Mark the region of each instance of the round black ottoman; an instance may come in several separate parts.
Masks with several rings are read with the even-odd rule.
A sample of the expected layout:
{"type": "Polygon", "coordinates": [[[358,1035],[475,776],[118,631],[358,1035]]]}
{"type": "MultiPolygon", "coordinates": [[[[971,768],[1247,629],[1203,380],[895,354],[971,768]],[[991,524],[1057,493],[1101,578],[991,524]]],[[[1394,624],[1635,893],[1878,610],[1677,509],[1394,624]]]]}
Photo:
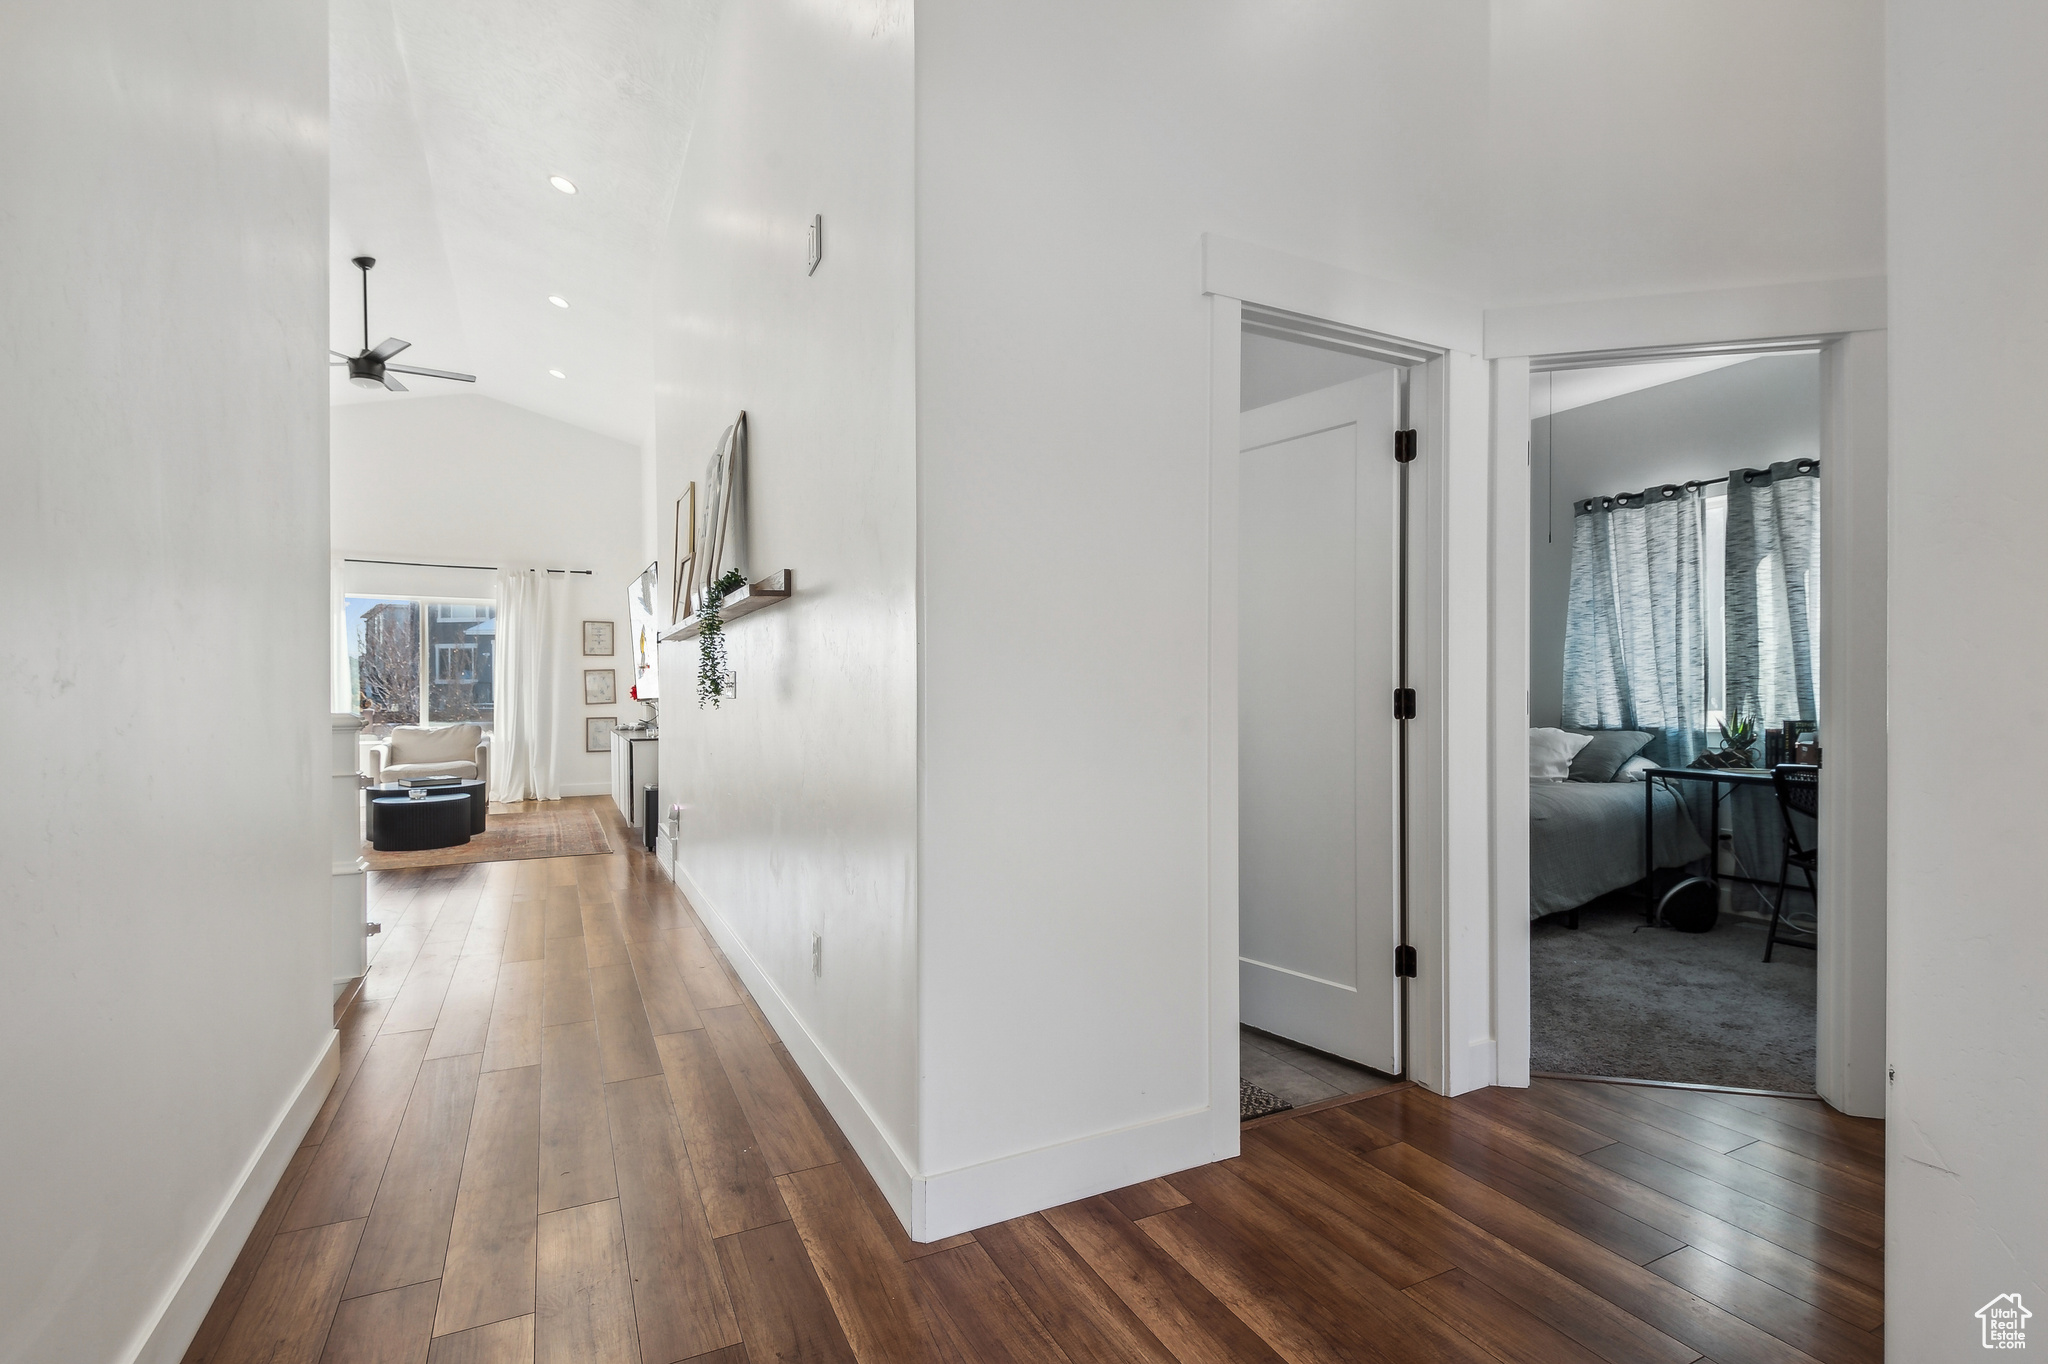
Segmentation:
{"type": "MultiPolygon", "coordinates": [[[[435,795],[466,794],[472,803],[469,831],[472,836],[486,832],[487,802],[486,783],[481,780],[467,779],[456,782],[438,784],[425,788],[435,795]]],[[[370,801],[389,797],[404,798],[409,789],[396,782],[365,787],[365,800],[370,801]]]]}
{"type": "Polygon", "coordinates": [[[466,844],[470,839],[471,799],[466,794],[444,794],[419,798],[377,798],[370,802],[370,831],[372,848],[381,851],[411,851],[443,848],[466,844]]]}

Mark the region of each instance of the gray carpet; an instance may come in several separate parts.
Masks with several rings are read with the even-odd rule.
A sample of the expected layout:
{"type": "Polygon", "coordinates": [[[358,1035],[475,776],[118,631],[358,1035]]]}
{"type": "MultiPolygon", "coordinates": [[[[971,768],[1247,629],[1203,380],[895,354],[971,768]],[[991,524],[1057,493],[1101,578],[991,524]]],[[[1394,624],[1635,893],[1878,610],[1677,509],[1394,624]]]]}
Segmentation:
{"type": "Polygon", "coordinates": [[[1705,935],[1646,928],[1636,903],[1617,893],[1582,908],[1580,930],[1570,930],[1554,919],[1531,926],[1532,1070],[1661,1080],[1812,1093],[1815,1073],[1815,958],[1813,952],[1780,946],[1772,963],[1762,962],[1765,927],[1724,918],[1705,935]]]}

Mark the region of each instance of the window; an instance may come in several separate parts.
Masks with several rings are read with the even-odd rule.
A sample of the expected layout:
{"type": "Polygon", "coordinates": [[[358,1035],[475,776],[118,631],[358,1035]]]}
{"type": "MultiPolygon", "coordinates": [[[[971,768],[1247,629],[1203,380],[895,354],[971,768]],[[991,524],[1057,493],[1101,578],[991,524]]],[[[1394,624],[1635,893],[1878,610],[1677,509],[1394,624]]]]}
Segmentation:
{"type": "Polygon", "coordinates": [[[1702,604],[1707,637],[1708,670],[1705,729],[1711,738],[1717,734],[1726,712],[1726,649],[1724,608],[1725,586],[1724,582],[1727,512],[1727,496],[1724,489],[1707,494],[1703,500],[1705,525],[1702,543],[1702,604]]]}
{"type": "Polygon", "coordinates": [[[371,736],[385,736],[394,725],[476,722],[488,728],[493,721],[495,606],[489,602],[348,596],[346,602],[352,704],[371,736]]]}

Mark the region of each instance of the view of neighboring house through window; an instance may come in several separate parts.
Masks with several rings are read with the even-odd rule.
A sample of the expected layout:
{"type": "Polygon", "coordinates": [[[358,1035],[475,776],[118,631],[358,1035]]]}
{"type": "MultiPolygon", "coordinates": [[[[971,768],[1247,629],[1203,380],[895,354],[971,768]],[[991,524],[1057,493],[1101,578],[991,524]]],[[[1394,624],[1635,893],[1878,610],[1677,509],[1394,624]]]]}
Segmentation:
{"type": "Polygon", "coordinates": [[[352,704],[370,735],[383,736],[395,725],[477,722],[488,728],[493,721],[494,687],[495,605],[489,602],[349,596],[346,602],[352,704]]]}

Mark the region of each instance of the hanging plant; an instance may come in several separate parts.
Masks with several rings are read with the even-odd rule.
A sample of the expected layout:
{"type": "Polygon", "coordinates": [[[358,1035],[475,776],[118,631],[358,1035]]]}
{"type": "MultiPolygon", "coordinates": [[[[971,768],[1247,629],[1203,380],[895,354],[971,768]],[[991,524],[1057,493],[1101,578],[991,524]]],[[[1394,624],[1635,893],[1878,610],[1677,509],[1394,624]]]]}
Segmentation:
{"type": "Polygon", "coordinates": [[[700,709],[706,702],[717,708],[724,697],[732,692],[735,679],[728,668],[722,625],[721,607],[726,596],[747,584],[744,574],[735,568],[726,572],[707,588],[699,612],[700,661],[697,678],[700,709]]]}

